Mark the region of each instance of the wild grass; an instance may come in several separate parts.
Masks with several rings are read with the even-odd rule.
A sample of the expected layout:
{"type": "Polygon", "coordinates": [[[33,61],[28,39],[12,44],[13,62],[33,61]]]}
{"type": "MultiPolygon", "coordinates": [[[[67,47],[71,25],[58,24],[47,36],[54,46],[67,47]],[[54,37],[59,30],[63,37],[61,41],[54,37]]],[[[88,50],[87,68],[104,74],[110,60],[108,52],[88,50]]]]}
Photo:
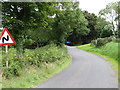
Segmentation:
{"type": "Polygon", "coordinates": [[[66,59],[59,61],[53,62],[55,63],[50,63],[47,65],[43,64],[41,68],[36,67],[32,66],[28,66],[30,67],[26,66],[26,68],[23,70],[21,71],[23,71],[21,75],[22,76],[16,77],[14,77],[10,79],[5,79],[4,77],[3,82],[3,86],[1,87],[6,88],[30,88],[34,87],[50,78],[51,77],[58,73],[64,69],[71,63],[70,59],[66,58],[66,59]]]}
{"type": "MultiPolygon", "coordinates": [[[[58,73],[68,66],[71,62],[71,58],[67,51],[65,47],[58,47],[55,45],[49,45],[39,48],[37,48],[32,50],[28,49],[25,50],[24,57],[23,57],[20,59],[19,60],[16,56],[16,49],[14,48],[10,48],[9,50],[9,54],[8,58],[10,63],[8,68],[6,68],[4,64],[3,69],[3,74],[4,72],[2,79],[2,87],[5,88],[29,88],[34,87],[39,84],[58,73]]],[[[4,58],[3,59],[5,65],[5,53],[3,53],[4,58]]]]}

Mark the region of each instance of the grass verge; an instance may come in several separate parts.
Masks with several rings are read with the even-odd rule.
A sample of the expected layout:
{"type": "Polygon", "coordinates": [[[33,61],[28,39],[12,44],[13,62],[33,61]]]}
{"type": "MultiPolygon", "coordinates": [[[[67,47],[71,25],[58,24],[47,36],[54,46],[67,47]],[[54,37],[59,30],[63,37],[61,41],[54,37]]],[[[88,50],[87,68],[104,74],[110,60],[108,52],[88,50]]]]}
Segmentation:
{"type": "Polygon", "coordinates": [[[1,87],[6,88],[31,88],[36,86],[45,81],[51,77],[58,73],[64,69],[68,66],[69,66],[71,62],[71,58],[70,55],[68,59],[68,57],[64,58],[64,60],[57,61],[53,63],[49,63],[49,64],[44,63],[41,68],[35,67],[31,67],[24,69],[22,75],[18,76],[20,77],[16,77],[9,79],[3,79],[3,86],[1,87]]]}

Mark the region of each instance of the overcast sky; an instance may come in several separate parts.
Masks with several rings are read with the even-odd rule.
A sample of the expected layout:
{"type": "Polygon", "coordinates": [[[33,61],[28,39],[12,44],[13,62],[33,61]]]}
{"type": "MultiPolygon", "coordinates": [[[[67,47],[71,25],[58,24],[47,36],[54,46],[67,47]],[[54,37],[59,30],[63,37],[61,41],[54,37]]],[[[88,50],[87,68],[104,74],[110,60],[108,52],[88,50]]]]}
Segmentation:
{"type": "Polygon", "coordinates": [[[86,10],[91,13],[95,13],[97,16],[100,10],[105,8],[108,3],[109,5],[109,3],[118,1],[120,0],[80,0],[80,7],[82,10],[86,10]]]}

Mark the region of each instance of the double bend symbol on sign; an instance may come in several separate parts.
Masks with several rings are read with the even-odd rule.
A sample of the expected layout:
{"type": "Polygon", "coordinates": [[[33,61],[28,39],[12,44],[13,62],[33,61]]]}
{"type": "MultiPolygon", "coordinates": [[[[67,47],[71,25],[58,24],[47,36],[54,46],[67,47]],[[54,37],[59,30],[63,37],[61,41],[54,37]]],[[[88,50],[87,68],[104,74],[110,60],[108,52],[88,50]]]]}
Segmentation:
{"type": "Polygon", "coordinates": [[[0,45],[12,45],[16,44],[15,40],[13,38],[7,28],[4,28],[4,29],[1,36],[0,37],[0,45]]]}

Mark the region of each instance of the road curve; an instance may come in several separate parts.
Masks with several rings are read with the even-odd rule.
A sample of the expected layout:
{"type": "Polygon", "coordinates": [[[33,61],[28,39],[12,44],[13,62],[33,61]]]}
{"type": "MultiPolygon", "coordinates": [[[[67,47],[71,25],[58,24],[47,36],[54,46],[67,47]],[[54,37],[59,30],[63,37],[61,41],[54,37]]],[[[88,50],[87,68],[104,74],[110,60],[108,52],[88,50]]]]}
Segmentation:
{"type": "Polygon", "coordinates": [[[95,55],[84,51],[82,50],[80,50],[75,47],[67,47],[69,53],[72,57],[72,64],[67,68],[58,74],[54,76],[48,80],[41,84],[35,87],[36,88],[118,88],[118,81],[116,77],[115,78],[115,73],[111,65],[107,62],[106,63],[106,59],[95,55]]]}

